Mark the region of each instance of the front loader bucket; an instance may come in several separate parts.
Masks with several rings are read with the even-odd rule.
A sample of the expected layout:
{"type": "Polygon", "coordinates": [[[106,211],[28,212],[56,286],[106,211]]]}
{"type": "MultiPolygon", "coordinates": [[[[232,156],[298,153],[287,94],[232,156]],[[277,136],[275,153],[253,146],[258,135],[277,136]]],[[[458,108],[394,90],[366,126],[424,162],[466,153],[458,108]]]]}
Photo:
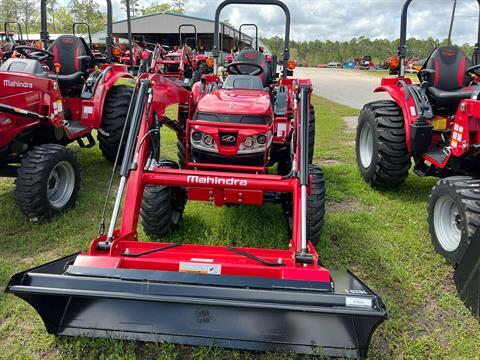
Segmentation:
{"type": "Polygon", "coordinates": [[[277,351],[347,357],[362,357],[366,355],[371,336],[375,328],[386,318],[386,311],[382,300],[352,274],[347,272],[332,272],[335,291],[330,290],[330,284],[305,281],[271,279],[256,277],[199,274],[165,271],[100,268],[71,266],[77,255],[72,255],[34,269],[14,275],[7,286],[7,291],[23,299],[35,308],[42,318],[49,333],[72,336],[107,337],[132,340],[213,346],[261,351],[277,351]]]}
{"type": "Polygon", "coordinates": [[[469,308],[475,317],[480,320],[480,231],[477,231],[470,243],[460,263],[455,270],[454,279],[460,298],[464,301],[465,305],[469,308]]]}

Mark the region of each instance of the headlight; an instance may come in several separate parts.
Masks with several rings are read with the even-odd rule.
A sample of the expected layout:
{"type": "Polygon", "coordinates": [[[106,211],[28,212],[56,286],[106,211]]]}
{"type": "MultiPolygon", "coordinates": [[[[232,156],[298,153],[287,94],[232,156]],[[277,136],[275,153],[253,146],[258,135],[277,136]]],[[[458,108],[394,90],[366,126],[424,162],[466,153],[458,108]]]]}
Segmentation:
{"type": "Polygon", "coordinates": [[[217,153],[218,151],[217,145],[213,137],[200,131],[195,130],[191,132],[191,144],[192,148],[204,151],[217,153]]]}
{"type": "Polygon", "coordinates": [[[202,133],[199,131],[193,131],[192,134],[192,140],[196,141],[200,141],[202,138],[202,133]]]}
{"type": "Polygon", "coordinates": [[[263,135],[258,135],[257,138],[257,142],[261,145],[265,144],[267,140],[267,139],[266,135],[265,135],[261,134],[263,135]]]}
{"type": "Polygon", "coordinates": [[[248,137],[244,139],[243,144],[244,148],[246,149],[250,149],[255,145],[255,141],[252,137],[248,137]]]}
{"type": "Polygon", "coordinates": [[[269,134],[260,134],[253,136],[245,138],[242,142],[239,147],[238,154],[245,154],[260,153],[265,152],[270,145],[273,139],[272,134],[268,133],[269,134]]]}
{"type": "Polygon", "coordinates": [[[204,135],[203,140],[203,142],[206,146],[211,147],[212,147],[215,142],[213,138],[209,135],[204,135]]]}

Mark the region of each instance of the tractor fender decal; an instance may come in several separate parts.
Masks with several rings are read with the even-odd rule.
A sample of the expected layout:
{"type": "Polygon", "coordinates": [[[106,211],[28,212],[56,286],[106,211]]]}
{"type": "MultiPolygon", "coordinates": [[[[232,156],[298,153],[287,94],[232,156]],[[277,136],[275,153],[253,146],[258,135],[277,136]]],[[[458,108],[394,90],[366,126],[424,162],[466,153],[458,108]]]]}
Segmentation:
{"type": "Polygon", "coordinates": [[[135,79],[128,77],[119,77],[121,78],[117,79],[113,85],[114,86],[124,86],[135,87],[136,83],[135,79]]]}
{"type": "Polygon", "coordinates": [[[124,72],[117,72],[113,71],[107,81],[103,83],[101,81],[98,85],[94,98],[94,114],[93,119],[95,119],[94,128],[100,128],[103,116],[104,105],[105,99],[109,92],[112,87],[117,86],[125,86],[134,87],[136,82],[132,75],[124,72]]]}

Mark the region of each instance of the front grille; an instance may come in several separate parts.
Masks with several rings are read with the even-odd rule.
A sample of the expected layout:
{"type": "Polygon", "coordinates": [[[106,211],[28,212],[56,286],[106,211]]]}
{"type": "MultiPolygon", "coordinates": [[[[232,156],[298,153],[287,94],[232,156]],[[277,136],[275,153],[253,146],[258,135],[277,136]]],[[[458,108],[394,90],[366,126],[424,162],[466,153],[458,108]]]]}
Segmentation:
{"type": "Polygon", "coordinates": [[[272,122],[271,116],[254,116],[248,115],[226,114],[221,114],[201,113],[199,112],[194,114],[194,120],[215,122],[230,123],[252,124],[257,125],[263,125],[268,124],[272,122]]]}

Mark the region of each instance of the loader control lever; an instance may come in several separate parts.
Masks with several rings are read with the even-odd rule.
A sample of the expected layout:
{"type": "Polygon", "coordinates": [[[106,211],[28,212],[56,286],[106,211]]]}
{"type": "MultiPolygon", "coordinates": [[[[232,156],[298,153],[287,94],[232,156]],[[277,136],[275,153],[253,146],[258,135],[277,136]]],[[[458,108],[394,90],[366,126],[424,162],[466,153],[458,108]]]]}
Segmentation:
{"type": "Polygon", "coordinates": [[[470,67],[466,70],[466,74],[472,77],[475,82],[479,82],[478,81],[480,78],[480,72],[476,72],[480,69],[480,64],[475,65],[470,67]]]}

